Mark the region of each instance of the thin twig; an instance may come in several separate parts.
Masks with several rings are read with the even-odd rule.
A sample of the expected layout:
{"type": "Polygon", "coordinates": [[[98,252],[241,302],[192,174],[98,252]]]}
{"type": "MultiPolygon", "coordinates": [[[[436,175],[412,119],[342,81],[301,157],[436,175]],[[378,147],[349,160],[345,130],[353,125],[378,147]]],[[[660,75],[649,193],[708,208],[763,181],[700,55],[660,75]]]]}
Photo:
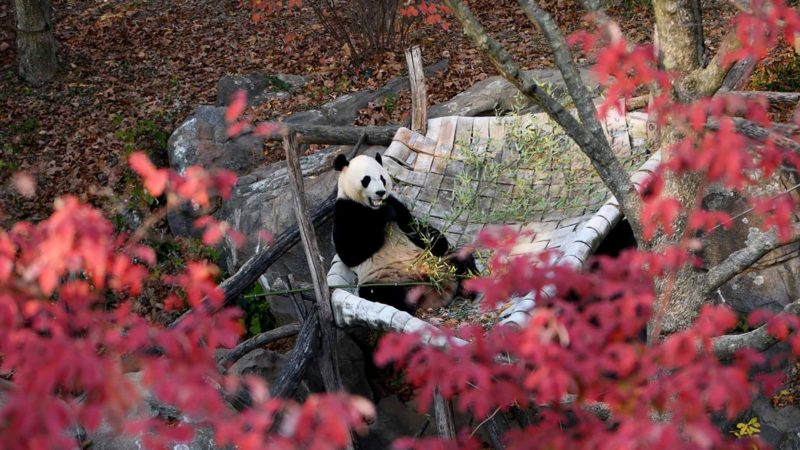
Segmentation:
{"type": "Polygon", "coordinates": [[[501,407],[499,407],[494,410],[494,412],[476,426],[471,433],[470,436],[471,437],[485,424],[494,418],[496,414],[500,411],[501,407]]]}

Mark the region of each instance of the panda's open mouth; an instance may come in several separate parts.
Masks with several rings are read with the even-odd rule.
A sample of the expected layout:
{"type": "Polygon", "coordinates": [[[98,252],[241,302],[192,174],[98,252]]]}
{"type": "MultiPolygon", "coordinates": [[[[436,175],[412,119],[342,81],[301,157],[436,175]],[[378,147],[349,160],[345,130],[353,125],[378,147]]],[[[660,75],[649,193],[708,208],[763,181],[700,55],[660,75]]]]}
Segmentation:
{"type": "Polygon", "coordinates": [[[383,197],[379,197],[374,199],[372,198],[368,198],[369,203],[372,208],[380,208],[384,201],[383,197]]]}

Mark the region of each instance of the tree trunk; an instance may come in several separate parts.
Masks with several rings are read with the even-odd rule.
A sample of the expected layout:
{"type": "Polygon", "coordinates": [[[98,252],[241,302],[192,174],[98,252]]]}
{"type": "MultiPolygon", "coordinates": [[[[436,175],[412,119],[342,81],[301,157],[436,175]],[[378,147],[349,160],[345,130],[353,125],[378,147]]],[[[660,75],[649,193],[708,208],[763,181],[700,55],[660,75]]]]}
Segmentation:
{"type": "Polygon", "coordinates": [[[52,30],[52,24],[49,0],[15,0],[15,6],[17,30],[18,61],[19,75],[28,83],[37,84],[49,81],[54,78],[58,68],[56,53],[56,45],[52,30]]]}
{"type": "Polygon", "coordinates": [[[658,39],[661,61],[665,69],[669,71],[676,71],[686,74],[702,66],[703,48],[702,20],[698,0],[655,0],[653,5],[658,33],[658,39]]]}

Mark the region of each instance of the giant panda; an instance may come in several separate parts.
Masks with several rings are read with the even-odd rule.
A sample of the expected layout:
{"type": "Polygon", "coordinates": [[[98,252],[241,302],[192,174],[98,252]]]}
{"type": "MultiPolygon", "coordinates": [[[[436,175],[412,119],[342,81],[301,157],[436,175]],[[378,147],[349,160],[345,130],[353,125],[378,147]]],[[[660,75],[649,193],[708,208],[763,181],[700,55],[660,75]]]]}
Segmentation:
{"type": "Polygon", "coordinates": [[[445,305],[456,295],[464,295],[460,282],[471,273],[477,273],[474,258],[470,255],[462,259],[453,253],[445,236],[433,227],[419,223],[399,200],[391,194],[392,180],[388,172],[383,166],[380,154],[374,156],[360,155],[348,161],[346,156],[341,154],[334,160],[334,169],[339,172],[337,187],[338,191],[334,209],[333,242],[340,260],[357,275],[359,288],[358,295],[363,298],[390,305],[413,314],[417,309],[445,305]],[[406,301],[413,289],[416,302],[406,301]]]}

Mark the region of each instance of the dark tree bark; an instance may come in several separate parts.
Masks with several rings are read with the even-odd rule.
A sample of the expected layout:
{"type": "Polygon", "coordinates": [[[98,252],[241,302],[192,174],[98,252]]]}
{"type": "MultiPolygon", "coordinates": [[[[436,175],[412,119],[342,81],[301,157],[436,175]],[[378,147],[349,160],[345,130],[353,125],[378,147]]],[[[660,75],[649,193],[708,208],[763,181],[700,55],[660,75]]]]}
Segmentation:
{"type": "Polygon", "coordinates": [[[16,25],[18,53],[18,64],[19,74],[27,83],[38,84],[49,81],[55,77],[58,67],[56,52],[56,43],[53,34],[49,0],[15,0],[16,25]]]}

